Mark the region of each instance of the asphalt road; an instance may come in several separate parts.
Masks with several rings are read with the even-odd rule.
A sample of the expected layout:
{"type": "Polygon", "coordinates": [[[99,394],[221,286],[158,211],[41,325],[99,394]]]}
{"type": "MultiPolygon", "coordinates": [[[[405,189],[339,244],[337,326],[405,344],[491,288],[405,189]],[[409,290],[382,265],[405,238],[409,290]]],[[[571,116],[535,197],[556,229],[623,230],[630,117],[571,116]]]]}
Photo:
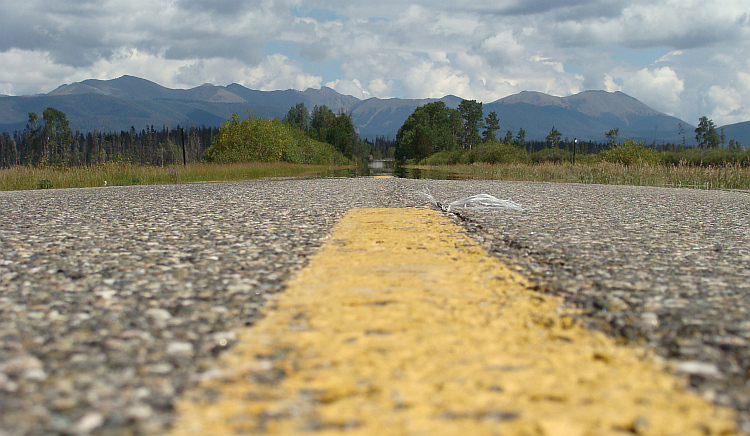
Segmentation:
{"type": "Polygon", "coordinates": [[[426,187],[442,203],[482,192],[523,204],[531,210],[462,210],[454,216],[485,248],[529,277],[540,292],[564,295],[570,307],[580,307],[587,325],[650,348],[688,376],[697,392],[717,403],[738,408],[743,429],[750,429],[750,389],[746,383],[750,366],[750,291],[750,195],[746,193],[634,187],[481,181],[362,179],[297,180],[15,192],[0,192],[0,405],[0,435],[53,434],[159,434],[172,422],[175,397],[210,373],[214,359],[236,341],[236,330],[257,321],[263,307],[308,260],[344,212],[354,207],[429,207],[418,193],[426,187]]]}

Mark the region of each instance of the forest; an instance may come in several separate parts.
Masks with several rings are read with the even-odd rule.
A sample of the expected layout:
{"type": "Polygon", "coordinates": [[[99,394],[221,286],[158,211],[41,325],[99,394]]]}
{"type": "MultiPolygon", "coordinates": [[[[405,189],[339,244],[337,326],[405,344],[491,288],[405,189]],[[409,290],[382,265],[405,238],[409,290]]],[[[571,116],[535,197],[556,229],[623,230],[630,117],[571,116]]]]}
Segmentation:
{"type": "MultiPolygon", "coordinates": [[[[494,111],[484,116],[482,103],[475,100],[464,100],[454,109],[439,101],[420,106],[408,117],[397,133],[395,148],[396,164],[448,165],[481,163],[496,164],[525,164],[605,161],[624,164],[711,166],[739,165],[750,166],[750,151],[733,141],[726,145],[724,133],[707,117],[701,117],[694,133],[698,147],[686,147],[684,139],[682,144],[662,144],[637,142],[629,138],[619,139],[619,128],[614,128],[605,133],[607,141],[603,143],[579,141],[575,138],[563,137],[562,128],[552,127],[544,141],[527,140],[523,127],[516,133],[508,130],[504,136],[500,135],[500,121],[494,111]]],[[[682,128],[681,135],[685,138],[688,133],[682,128]]]]}
{"type": "Polygon", "coordinates": [[[94,131],[85,133],[78,131],[72,132],[65,114],[53,108],[48,108],[43,112],[41,121],[36,113],[29,113],[29,122],[23,131],[11,134],[5,133],[0,137],[0,169],[15,166],[52,166],[56,167],[73,166],[86,166],[109,162],[126,162],[135,164],[164,166],[178,163],[198,161],[217,135],[220,129],[213,127],[180,126],[170,129],[164,126],[158,131],[153,125],[139,130],[132,126],[129,131],[113,132],[94,131]]]}
{"type": "MultiPolygon", "coordinates": [[[[164,166],[203,161],[207,150],[215,143],[223,128],[231,128],[231,119],[221,127],[191,126],[162,127],[158,129],[151,125],[137,130],[134,125],[129,131],[111,132],[96,131],[90,132],[72,131],[66,114],[53,108],[48,108],[41,115],[30,113],[28,123],[24,130],[0,135],[0,168],[19,166],[83,167],[111,162],[155,166],[164,166]]],[[[332,144],[346,156],[360,158],[372,156],[378,158],[392,156],[394,141],[383,137],[377,138],[373,141],[358,139],[349,118],[341,114],[337,115],[324,106],[315,107],[311,117],[304,105],[298,105],[290,109],[290,115],[283,120],[269,120],[277,124],[282,123],[296,126],[311,138],[332,144]],[[298,118],[292,120],[289,116],[297,114],[298,118]]]]}
{"type": "Polygon", "coordinates": [[[693,148],[680,144],[636,144],[632,140],[618,138],[619,131],[616,127],[605,134],[607,141],[603,143],[579,141],[566,137],[554,125],[545,141],[527,140],[525,131],[500,133],[500,121],[494,112],[484,115],[481,102],[464,99],[455,110],[440,102],[430,103],[415,109],[401,127],[395,140],[383,137],[368,140],[359,138],[348,113],[335,113],[323,105],[309,110],[301,103],[291,107],[283,119],[261,121],[251,115],[244,121],[235,116],[220,127],[192,126],[161,127],[149,126],[117,132],[72,132],[66,114],[53,108],[48,108],[40,115],[31,112],[24,131],[0,134],[0,168],[20,167],[85,167],[110,162],[152,166],[165,166],[195,162],[245,159],[297,163],[332,161],[329,150],[299,139],[304,136],[317,143],[329,144],[346,158],[362,162],[370,159],[395,158],[397,164],[416,163],[437,165],[482,162],[493,164],[504,163],[537,163],[600,159],[621,161],[620,156],[641,156],[653,164],[680,164],[710,166],[733,164],[750,165],[750,153],[735,142],[725,143],[722,132],[706,117],[701,118],[695,132],[698,147],[693,148]],[[287,144],[255,143],[255,151],[232,157],[222,157],[210,151],[220,145],[227,151],[249,146],[254,140],[245,133],[239,134],[237,129],[246,129],[254,125],[254,138],[279,138],[278,131],[288,136],[287,144]],[[269,150],[275,146],[275,153],[257,154],[264,147],[269,150]],[[313,154],[322,154],[329,157],[312,158],[313,154]]]}

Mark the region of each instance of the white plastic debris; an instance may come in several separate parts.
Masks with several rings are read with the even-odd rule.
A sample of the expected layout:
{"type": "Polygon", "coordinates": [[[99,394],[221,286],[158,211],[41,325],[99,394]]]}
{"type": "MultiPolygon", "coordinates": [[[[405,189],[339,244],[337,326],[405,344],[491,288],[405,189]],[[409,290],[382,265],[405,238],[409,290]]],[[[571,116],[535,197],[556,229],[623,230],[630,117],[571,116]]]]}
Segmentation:
{"type": "Polygon", "coordinates": [[[447,212],[458,210],[477,210],[500,209],[506,209],[522,211],[526,211],[531,209],[510,200],[502,200],[488,194],[480,194],[460,199],[446,204],[438,202],[430,193],[428,189],[418,193],[436,207],[447,212]]]}

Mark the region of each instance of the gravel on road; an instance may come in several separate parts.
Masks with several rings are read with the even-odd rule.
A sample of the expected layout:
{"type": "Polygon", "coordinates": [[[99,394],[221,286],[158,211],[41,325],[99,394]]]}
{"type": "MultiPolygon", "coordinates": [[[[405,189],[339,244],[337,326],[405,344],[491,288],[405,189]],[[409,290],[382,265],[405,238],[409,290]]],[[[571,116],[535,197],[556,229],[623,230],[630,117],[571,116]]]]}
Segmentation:
{"type": "Polygon", "coordinates": [[[365,206],[404,206],[404,187],[394,181],[365,179],[331,179],[300,181],[270,181],[14,192],[0,193],[0,406],[0,435],[85,434],[160,434],[171,421],[175,396],[210,370],[212,359],[236,340],[236,329],[252,324],[261,315],[259,311],[318,247],[339,217],[349,208],[365,206]]]}
{"type": "Polygon", "coordinates": [[[531,210],[459,210],[453,215],[485,248],[529,277],[539,291],[563,295],[570,306],[580,308],[586,323],[629,342],[647,346],[687,376],[696,390],[716,403],[738,408],[745,431],[750,429],[750,318],[750,197],[747,193],[637,187],[484,181],[445,181],[360,178],[268,181],[9,192],[0,195],[0,436],[59,434],[158,434],[171,424],[175,397],[210,374],[215,357],[235,343],[238,329],[254,323],[292,275],[305,265],[343,213],[353,207],[429,207],[419,193],[425,186],[441,202],[483,193],[531,206],[531,210]]]}
{"type": "Polygon", "coordinates": [[[644,345],[671,363],[676,372],[685,374],[694,388],[710,401],[739,409],[742,429],[750,432],[750,221],[750,194],[738,192],[622,186],[500,182],[447,182],[433,181],[428,184],[433,195],[442,202],[480,193],[485,193],[520,203],[532,209],[524,211],[454,210],[470,233],[492,253],[516,267],[534,282],[539,291],[564,296],[569,306],[582,309],[582,317],[587,325],[607,332],[627,343],[644,345]]]}

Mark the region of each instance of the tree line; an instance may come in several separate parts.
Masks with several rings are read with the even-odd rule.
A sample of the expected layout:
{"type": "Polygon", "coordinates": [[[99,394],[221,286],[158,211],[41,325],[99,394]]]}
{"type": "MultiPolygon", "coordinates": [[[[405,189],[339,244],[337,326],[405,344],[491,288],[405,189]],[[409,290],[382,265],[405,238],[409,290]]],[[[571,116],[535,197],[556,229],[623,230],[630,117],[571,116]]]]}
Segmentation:
{"type": "Polygon", "coordinates": [[[40,119],[39,115],[33,112],[29,113],[28,124],[24,130],[0,135],[0,169],[15,166],[85,166],[114,161],[145,165],[170,165],[183,163],[183,142],[184,144],[184,156],[189,163],[200,160],[204,152],[212,143],[219,130],[215,127],[182,127],[170,128],[163,126],[159,131],[152,125],[137,131],[134,126],[128,131],[113,132],[95,131],[85,133],[71,130],[68,119],[64,113],[54,108],[47,108],[40,119]]]}
{"type": "MultiPolygon", "coordinates": [[[[618,146],[619,129],[615,128],[604,134],[607,139],[604,143],[591,141],[579,142],[564,137],[554,125],[544,141],[527,140],[523,127],[516,132],[509,131],[499,139],[500,121],[494,111],[484,117],[482,103],[475,100],[464,100],[454,109],[439,101],[416,108],[400,128],[395,140],[379,136],[373,141],[360,139],[353,124],[351,115],[341,110],[337,113],[325,106],[315,106],[311,111],[302,103],[292,106],[280,122],[297,128],[313,140],[331,144],[347,158],[366,159],[371,158],[395,158],[400,163],[407,160],[418,161],[438,153],[483,155],[485,148],[501,144],[522,149],[529,155],[541,152],[539,160],[561,160],[569,153],[592,154],[618,146]]],[[[25,130],[0,134],[0,168],[23,165],[36,166],[85,166],[114,161],[146,165],[170,165],[183,163],[183,142],[185,159],[189,162],[202,160],[205,151],[215,142],[220,129],[216,127],[169,128],[165,126],[158,130],[151,126],[138,130],[133,126],[129,131],[111,132],[72,132],[66,114],[53,108],[48,108],[41,115],[31,112],[25,130]]],[[[722,131],[716,127],[713,121],[704,116],[700,118],[695,134],[698,149],[710,150],[724,147],[726,139],[722,131]]],[[[680,134],[683,138],[683,144],[651,144],[652,149],[672,152],[687,149],[685,125],[680,125],[680,134]]],[[[728,150],[739,150],[741,145],[730,140],[728,150]]]]}
{"type": "MultiPolygon", "coordinates": [[[[399,130],[396,138],[395,153],[397,163],[418,162],[435,155],[433,162],[472,162],[476,159],[491,159],[494,163],[503,161],[502,153],[517,157],[516,148],[524,151],[534,161],[558,161],[575,158],[576,154],[596,154],[618,146],[619,129],[615,128],[605,133],[606,143],[592,141],[580,142],[576,139],[563,138],[562,132],[553,126],[544,141],[526,140],[526,131],[522,128],[516,133],[508,130],[502,139],[497,137],[500,127],[500,121],[494,111],[484,117],[482,103],[475,100],[462,100],[456,110],[439,101],[420,106],[410,115],[399,130]]],[[[713,121],[704,116],[700,118],[698,126],[694,131],[698,150],[710,150],[724,147],[726,139],[723,132],[718,130],[713,121]]],[[[684,137],[683,144],[651,144],[650,149],[671,152],[687,151],[685,126],[680,125],[680,135],[684,137]]],[[[734,141],[729,141],[728,150],[740,151],[741,145],[734,141]]]]}
{"type": "Polygon", "coordinates": [[[304,103],[299,103],[290,108],[281,121],[285,124],[291,125],[306,133],[312,139],[333,145],[343,154],[349,158],[362,159],[366,160],[372,158],[376,159],[393,158],[393,151],[396,142],[383,136],[376,137],[373,141],[360,138],[353,123],[351,114],[341,110],[335,113],[325,105],[315,107],[310,111],[304,103]]]}

